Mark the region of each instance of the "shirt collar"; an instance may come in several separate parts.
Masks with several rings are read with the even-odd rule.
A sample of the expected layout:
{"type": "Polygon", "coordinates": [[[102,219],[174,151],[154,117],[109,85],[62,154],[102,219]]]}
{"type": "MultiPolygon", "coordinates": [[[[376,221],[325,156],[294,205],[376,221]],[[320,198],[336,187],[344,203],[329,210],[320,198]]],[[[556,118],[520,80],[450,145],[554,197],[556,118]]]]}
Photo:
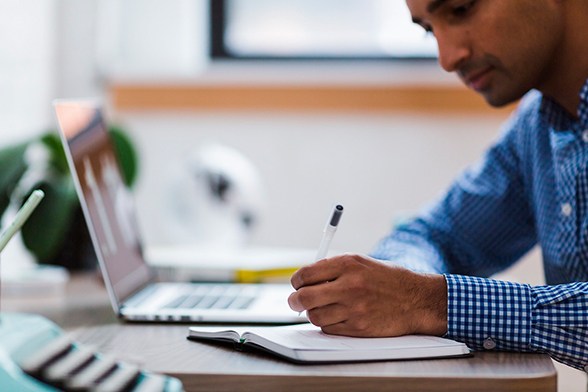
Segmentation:
{"type": "Polygon", "coordinates": [[[580,100],[577,111],[578,120],[575,119],[554,100],[550,97],[543,95],[541,105],[540,112],[546,120],[556,131],[561,130],[571,130],[576,122],[580,124],[584,129],[588,129],[588,81],[587,79],[579,93],[580,100]]]}

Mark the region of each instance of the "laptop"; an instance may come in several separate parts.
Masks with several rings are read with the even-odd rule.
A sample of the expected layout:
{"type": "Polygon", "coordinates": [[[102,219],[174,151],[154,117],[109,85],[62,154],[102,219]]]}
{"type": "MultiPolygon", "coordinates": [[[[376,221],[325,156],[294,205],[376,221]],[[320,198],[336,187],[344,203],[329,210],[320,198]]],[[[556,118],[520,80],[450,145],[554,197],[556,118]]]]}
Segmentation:
{"type": "Polygon", "coordinates": [[[250,323],[292,323],[307,322],[306,317],[290,309],[286,300],[293,289],[287,284],[263,284],[159,282],[154,279],[154,273],[143,257],[143,250],[136,220],[135,206],[129,190],[123,182],[119,162],[115,154],[99,102],[87,100],[71,101],[58,100],[54,102],[62,142],[105,283],[114,310],[119,317],[127,321],[158,322],[221,322],[250,323]]]}

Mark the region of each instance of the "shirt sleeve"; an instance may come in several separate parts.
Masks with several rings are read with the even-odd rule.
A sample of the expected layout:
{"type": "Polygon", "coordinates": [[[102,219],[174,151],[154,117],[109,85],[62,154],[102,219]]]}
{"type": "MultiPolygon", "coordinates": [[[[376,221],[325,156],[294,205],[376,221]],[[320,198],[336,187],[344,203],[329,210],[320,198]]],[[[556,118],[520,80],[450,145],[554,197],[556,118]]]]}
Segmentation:
{"type": "Polygon", "coordinates": [[[588,281],[550,286],[538,286],[487,279],[491,275],[510,266],[537,243],[537,234],[534,215],[521,164],[525,143],[520,139],[522,124],[514,117],[507,125],[499,140],[490,148],[479,163],[465,171],[439,200],[406,224],[401,225],[378,243],[371,256],[383,260],[388,260],[418,271],[441,273],[446,277],[448,293],[448,337],[465,343],[475,350],[495,350],[548,353],[554,359],[576,368],[586,370],[588,363],[588,281]]]}
{"type": "Polygon", "coordinates": [[[546,353],[556,360],[578,369],[585,370],[588,363],[588,282],[580,282],[551,286],[537,286],[475,277],[445,274],[448,291],[448,329],[446,337],[466,343],[473,350],[496,350],[546,353]]]}
{"type": "Polygon", "coordinates": [[[534,217],[528,198],[520,165],[521,126],[514,117],[506,126],[499,140],[490,148],[479,162],[468,169],[454,181],[442,198],[420,213],[417,218],[394,229],[388,236],[381,240],[370,255],[377,259],[393,261],[414,270],[425,272],[450,273],[488,277],[510,266],[534,246],[537,242],[534,217]]]}

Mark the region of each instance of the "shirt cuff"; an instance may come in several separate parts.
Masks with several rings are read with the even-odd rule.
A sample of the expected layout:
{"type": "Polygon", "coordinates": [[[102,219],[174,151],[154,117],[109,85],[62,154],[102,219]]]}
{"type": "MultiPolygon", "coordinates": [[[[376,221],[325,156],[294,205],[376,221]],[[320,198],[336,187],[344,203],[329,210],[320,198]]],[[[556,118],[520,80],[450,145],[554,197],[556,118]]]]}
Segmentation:
{"type": "Polygon", "coordinates": [[[533,302],[530,285],[468,276],[445,274],[448,292],[448,330],[445,336],[451,339],[463,342],[474,350],[493,349],[499,350],[534,351],[531,347],[532,310],[533,302]]]}

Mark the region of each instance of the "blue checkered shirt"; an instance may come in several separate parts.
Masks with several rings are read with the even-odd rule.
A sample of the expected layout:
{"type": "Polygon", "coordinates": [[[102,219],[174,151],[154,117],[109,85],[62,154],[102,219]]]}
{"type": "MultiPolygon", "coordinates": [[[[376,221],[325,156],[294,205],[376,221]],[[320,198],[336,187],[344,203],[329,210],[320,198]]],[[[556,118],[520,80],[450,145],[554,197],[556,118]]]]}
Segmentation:
{"type": "Polygon", "coordinates": [[[416,218],[396,229],[379,243],[371,256],[384,260],[392,260],[415,270],[445,274],[448,291],[448,337],[465,343],[475,350],[489,349],[548,353],[552,358],[579,369],[588,369],[588,313],[588,80],[581,90],[577,120],[556,103],[535,90],[526,95],[514,114],[505,125],[500,137],[479,163],[465,171],[450,187],[442,198],[427,208],[416,218]],[[512,265],[537,244],[541,246],[547,285],[539,286],[494,280],[487,277],[512,265]]]}

